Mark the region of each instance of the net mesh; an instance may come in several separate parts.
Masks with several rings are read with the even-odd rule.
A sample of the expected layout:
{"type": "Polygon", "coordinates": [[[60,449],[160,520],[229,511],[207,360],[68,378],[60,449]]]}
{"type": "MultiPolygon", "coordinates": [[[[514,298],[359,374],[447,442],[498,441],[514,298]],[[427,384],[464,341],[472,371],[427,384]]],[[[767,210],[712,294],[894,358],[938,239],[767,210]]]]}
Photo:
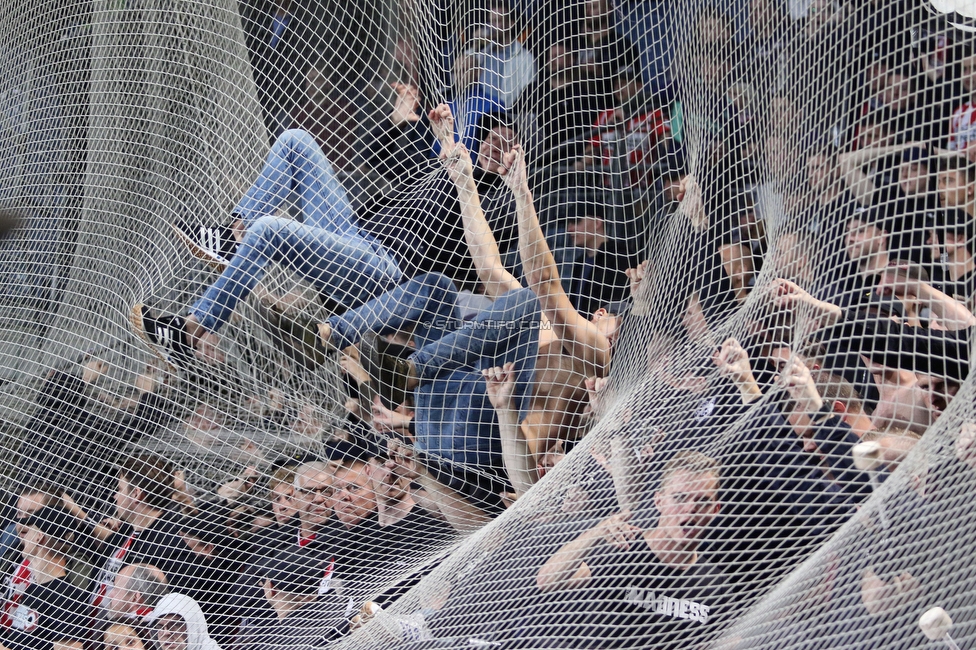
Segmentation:
{"type": "Polygon", "coordinates": [[[385,647],[637,648],[966,647],[973,645],[976,428],[969,368],[976,270],[972,6],[947,3],[754,0],[729,4],[648,0],[404,2],[107,0],[5,4],[0,30],[0,228],[0,372],[3,596],[0,647],[252,648],[385,647]]]}

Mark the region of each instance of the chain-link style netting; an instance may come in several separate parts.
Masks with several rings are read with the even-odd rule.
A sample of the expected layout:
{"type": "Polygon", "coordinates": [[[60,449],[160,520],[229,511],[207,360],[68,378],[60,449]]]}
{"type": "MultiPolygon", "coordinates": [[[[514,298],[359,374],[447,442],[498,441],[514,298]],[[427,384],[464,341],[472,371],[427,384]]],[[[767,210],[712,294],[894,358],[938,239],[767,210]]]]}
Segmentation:
{"type": "Polygon", "coordinates": [[[975,648],[976,416],[969,369],[976,275],[976,9],[965,2],[602,0],[466,0],[460,3],[302,0],[33,2],[5,3],[0,28],[0,327],[1,648],[192,649],[456,647],[557,648],[975,648]]]}

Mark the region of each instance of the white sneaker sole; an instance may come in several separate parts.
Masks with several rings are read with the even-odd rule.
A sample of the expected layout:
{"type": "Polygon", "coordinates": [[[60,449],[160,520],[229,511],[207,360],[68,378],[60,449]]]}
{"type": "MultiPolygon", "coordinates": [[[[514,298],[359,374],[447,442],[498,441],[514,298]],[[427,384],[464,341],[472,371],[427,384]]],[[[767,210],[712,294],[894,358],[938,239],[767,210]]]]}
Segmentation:
{"type": "Polygon", "coordinates": [[[175,224],[171,224],[171,226],[179,238],[189,250],[194,257],[203,261],[214,270],[221,273],[225,270],[229,263],[227,259],[217,254],[212,251],[202,247],[175,224]]]}

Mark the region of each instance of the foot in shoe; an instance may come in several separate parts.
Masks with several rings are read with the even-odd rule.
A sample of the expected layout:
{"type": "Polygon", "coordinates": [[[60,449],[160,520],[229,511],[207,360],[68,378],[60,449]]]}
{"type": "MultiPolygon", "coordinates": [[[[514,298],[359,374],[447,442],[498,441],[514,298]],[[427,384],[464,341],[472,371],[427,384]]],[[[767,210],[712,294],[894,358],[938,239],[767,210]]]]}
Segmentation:
{"type": "Polygon", "coordinates": [[[288,315],[267,307],[263,307],[258,310],[265,330],[271,338],[273,344],[290,358],[312,371],[324,364],[328,352],[334,349],[331,345],[325,345],[319,334],[321,325],[299,315],[288,315]]]}
{"type": "Polygon", "coordinates": [[[185,368],[193,359],[193,348],[186,330],[185,320],[181,316],[169,315],[163,316],[156,314],[142,303],[138,303],[133,306],[130,315],[130,321],[135,331],[149,346],[152,351],[169,364],[185,368]]]}
{"type": "Polygon", "coordinates": [[[387,408],[394,409],[405,400],[407,394],[416,384],[416,369],[407,357],[416,350],[407,346],[391,343],[371,331],[363,336],[360,346],[361,362],[369,375],[373,386],[387,408]]]}
{"type": "Polygon", "coordinates": [[[238,245],[230,226],[209,226],[201,224],[193,225],[185,223],[173,224],[174,230],[179,238],[187,247],[194,256],[202,260],[216,270],[222,272],[226,267],[233,256],[238,245]]]}

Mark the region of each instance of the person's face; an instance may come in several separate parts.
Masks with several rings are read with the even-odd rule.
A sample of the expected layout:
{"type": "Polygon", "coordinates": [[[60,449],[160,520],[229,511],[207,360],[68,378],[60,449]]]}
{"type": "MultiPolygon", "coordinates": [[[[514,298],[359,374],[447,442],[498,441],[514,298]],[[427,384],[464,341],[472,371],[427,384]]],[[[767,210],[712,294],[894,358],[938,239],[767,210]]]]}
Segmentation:
{"type": "Polygon", "coordinates": [[[306,78],[306,93],[308,98],[314,101],[320,101],[326,98],[332,90],[332,87],[327,74],[315,66],[309,69],[306,78]]]}
{"type": "Polygon", "coordinates": [[[773,266],[778,269],[781,276],[787,278],[800,278],[805,276],[809,264],[809,260],[805,252],[799,244],[795,234],[787,234],[780,237],[772,254],[773,266]]]}
{"type": "Polygon", "coordinates": [[[976,54],[963,59],[961,63],[961,82],[963,87],[966,92],[971,93],[976,89],[976,54]]]}
{"type": "Polygon", "coordinates": [[[304,527],[315,529],[321,526],[330,518],[334,501],[334,495],[332,485],[332,476],[326,471],[313,472],[300,473],[296,478],[296,490],[299,509],[299,516],[304,527]]]}
{"type": "Polygon", "coordinates": [[[516,143],[515,133],[511,128],[504,126],[496,126],[490,130],[480,145],[477,158],[478,164],[483,170],[497,173],[499,167],[502,163],[502,156],[509,152],[516,143]]]}
{"type": "Polygon", "coordinates": [[[37,528],[33,526],[26,526],[19,524],[18,530],[22,545],[22,553],[25,558],[32,558],[36,556],[41,548],[44,537],[43,533],[37,528]]]}
{"type": "Polygon", "coordinates": [[[337,471],[333,485],[335,490],[335,502],[333,509],[338,520],[347,527],[354,527],[369,517],[376,509],[375,495],[370,485],[370,477],[365,465],[356,465],[351,468],[344,468],[337,471]]]}
{"type": "Polygon", "coordinates": [[[298,507],[295,500],[295,491],[293,486],[286,483],[278,484],[271,492],[270,497],[273,512],[275,519],[278,524],[286,524],[298,513],[298,507]]]}
{"type": "Polygon", "coordinates": [[[130,579],[131,571],[131,567],[125,567],[119,571],[114,583],[107,593],[107,608],[109,617],[116,620],[131,615],[137,610],[139,602],[139,595],[128,588],[130,579]]]}
{"type": "Polygon", "coordinates": [[[784,346],[772,347],[768,357],[769,364],[774,368],[777,378],[784,372],[791,360],[791,351],[789,347],[784,346]]]}
{"type": "Polygon", "coordinates": [[[389,501],[397,501],[406,496],[409,491],[409,485],[396,475],[396,463],[393,459],[382,462],[378,459],[373,459],[370,464],[370,484],[375,494],[389,501]]]}
{"type": "Polygon", "coordinates": [[[834,172],[830,159],[826,156],[818,155],[810,157],[807,162],[807,168],[808,182],[811,188],[818,191],[826,188],[829,183],[833,180],[834,172]]]}
{"type": "Polygon", "coordinates": [[[719,511],[718,492],[719,481],[716,475],[710,472],[693,472],[679,469],[667,479],[661,490],[655,493],[654,500],[659,513],[658,528],[668,531],[670,539],[686,542],[697,542],[701,537],[719,511]]]}
{"type": "Polygon", "coordinates": [[[156,621],[156,630],[157,640],[161,650],[186,650],[188,646],[188,635],[187,626],[183,617],[173,614],[168,614],[163,616],[156,621]]]}
{"type": "Polygon", "coordinates": [[[478,58],[476,54],[470,53],[462,53],[456,58],[454,66],[454,78],[457,89],[462,91],[478,82],[481,70],[478,65],[478,58]]]}
{"type": "Polygon", "coordinates": [[[137,490],[133,489],[124,477],[119,476],[117,491],[115,495],[117,514],[120,519],[127,521],[131,516],[138,502],[137,496],[137,490]]]}
{"type": "Polygon", "coordinates": [[[898,73],[893,73],[889,75],[882,94],[882,100],[885,106],[894,111],[901,111],[910,107],[913,102],[913,96],[910,90],[909,78],[898,73]]]}
{"type": "Polygon", "coordinates": [[[857,219],[851,219],[848,225],[846,247],[848,256],[851,261],[858,262],[872,255],[876,255],[886,250],[886,236],[883,230],[874,225],[865,223],[857,219]]]}
{"type": "Polygon", "coordinates": [[[906,195],[911,196],[917,195],[925,193],[928,189],[929,172],[927,164],[916,162],[909,162],[900,165],[898,174],[899,178],[899,185],[901,189],[906,195]]]}
{"type": "Polygon", "coordinates": [[[941,202],[944,207],[948,207],[965,208],[973,197],[973,188],[967,181],[967,177],[965,171],[953,170],[946,170],[938,174],[938,189],[941,202]]]}
{"type": "Polygon", "coordinates": [[[606,309],[600,308],[594,312],[590,319],[596,326],[598,331],[606,337],[610,345],[614,345],[619,334],[619,320],[617,316],[609,313],[606,309]]]}
{"type": "Polygon", "coordinates": [[[133,628],[127,625],[120,625],[116,624],[109,627],[106,631],[103,638],[105,650],[144,650],[144,646],[140,638],[133,628]]]}
{"type": "Polygon", "coordinates": [[[943,239],[942,248],[947,254],[951,255],[955,253],[960,249],[966,247],[967,243],[966,237],[964,232],[962,233],[949,229],[943,231],[943,239]]]}
{"type": "Polygon", "coordinates": [[[640,93],[643,83],[639,76],[634,79],[628,79],[624,78],[619,80],[615,85],[614,94],[616,101],[622,104],[628,102],[640,93]]]}
{"type": "Polygon", "coordinates": [[[573,65],[573,55],[561,44],[555,44],[550,49],[548,66],[551,73],[558,73],[570,69],[573,65]]]}
{"type": "Polygon", "coordinates": [[[42,493],[25,493],[18,498],[15,516],[17,534],[22,538],[28,529],[22,525],[24,521],[35,514],[43,508],[47,502],[47,496],[42,493]]]}
{"type": "Polygon", "coordinates": [[[918,385],[922,393],[922,397],[933,422],[938,419],[958,392],[959,387],[957,383],[940,378],[926,375],[918,375],[918,385]]]}

